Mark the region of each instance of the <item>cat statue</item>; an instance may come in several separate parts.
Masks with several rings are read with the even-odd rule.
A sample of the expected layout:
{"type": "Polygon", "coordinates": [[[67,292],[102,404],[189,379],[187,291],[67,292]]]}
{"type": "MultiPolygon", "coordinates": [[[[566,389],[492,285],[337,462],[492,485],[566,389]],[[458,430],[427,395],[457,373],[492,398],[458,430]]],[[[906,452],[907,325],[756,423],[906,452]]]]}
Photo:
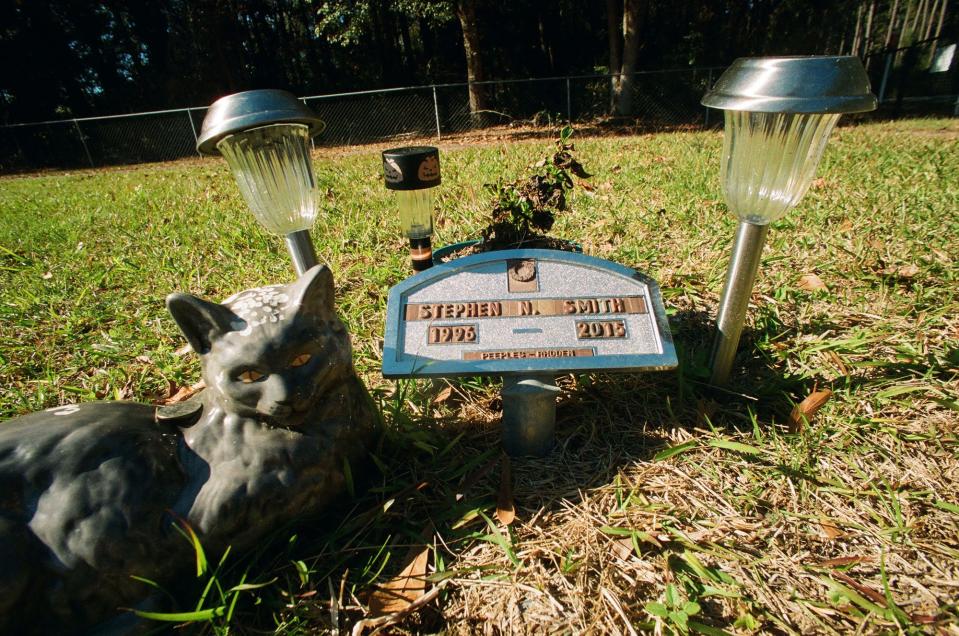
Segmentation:
{"type": "Polygon", "coordinates": [[[0,633],[83,633],[145,597],[149,589],[131,574],[169,583],[192,566],[192,548],[174,525],[185,522],[195,531],[208,553],[248,548],[287,523],[319,511],[345,489],[345,467],[362,463],[379,424],[376,410],[354,369],[349,335],[333,309],[333,279],[327,267],[317,265],[288,286],[276,285],[239,292],[220,305],[178,292],[167,297],[167,307],[201,361],[206,388],[185,405],[159,408],[131,402],[102,402],[54,407],[0,424],[0,633]]]}

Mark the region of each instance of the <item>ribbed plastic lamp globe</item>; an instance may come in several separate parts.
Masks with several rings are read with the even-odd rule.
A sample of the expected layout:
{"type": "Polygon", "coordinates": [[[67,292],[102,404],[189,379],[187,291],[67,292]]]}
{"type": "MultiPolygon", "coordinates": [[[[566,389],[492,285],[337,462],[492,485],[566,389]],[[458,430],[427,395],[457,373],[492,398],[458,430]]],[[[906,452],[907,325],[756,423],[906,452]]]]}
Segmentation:
{"type": "Polygon", "coordinates": [[[307,106],[289,92],[271,89],[241,92],[221,98],[211,105],[201,127],[197,148],[202,154],[222,154],[231,169],[243,197],[260,224],[269,231],[285,237],[296,270],[300,275],[318,262],[309,233],[317,214],[317,188],[310,155],[310,139],[323,130],[324,125],[307,106]]]}
{"type": "Polygon", "coordinates": [[[810,56],[795,57],[740,58],[728,68],[702,100],[702,105],[725,110],[725,127],[721,169],[722,188],[728,207],[738,216],[739,224],[717,318],[717,332],[712,355],[712,385],[725,385],[731,370],[769,224],[781,218],[799,203],[811,184],[830,134],[841,114],[868,111],[876,109],[876,99],[870,91],[869,81],[859,59],[853,56],[810,56]]]}
{"type": "Polygon", "coordinates": [[[382,153],[385,187],[396,192],[396,199],[403,233],[409,240],[412,268],[416,271],[421,271],[429,268],[433,265],[431,237],[433,233],[433,189],[441,183],[439,152],[437,148],[429,146],[411,146],[387,150],[382,153]]]}

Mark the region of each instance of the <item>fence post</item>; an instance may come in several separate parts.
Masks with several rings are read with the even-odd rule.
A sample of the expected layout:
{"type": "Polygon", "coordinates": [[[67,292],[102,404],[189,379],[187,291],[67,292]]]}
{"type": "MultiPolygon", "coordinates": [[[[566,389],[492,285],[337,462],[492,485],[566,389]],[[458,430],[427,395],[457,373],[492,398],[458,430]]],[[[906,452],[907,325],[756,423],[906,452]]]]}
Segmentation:
{"type": "Polygon", "coordinates": [[[567,75],[566,80],[566,97],[567,113],[567,117],[568,123],[572,123],[571,110],[571,96],[570,79],[567,75]]]}
{"type": "Polygon", "coordinates": [[[76,119],[74,117],[73,121],[76,131],[79,137],[84,150],[91,168],[95,167],[93,160],[84,137],[76,119]]]}
{"type": "Polygon", "coordinates": [[[440,119],[438,109],[438,104],[436,87],[434,84],[432,87],[432,92],[434,105],[434,109],[437,140],[441,140],[441,134],[440,119]]]}
{"type": "Polygon", "coordinates": [[[884,100],[886,91],[888,78],[892,67],[892,63],[894,56],[892,53],[887,53],[885,66],[878,94],[878,104],[881,105],[884,100]]]}
{"type": "MultiPolygon", "coordinates": [[[[192,119],[192,115],[190,109],[186,109],[184,111],[187,115],[195,141],[195,147],[198,140],[198,136],[195,127],[195,125],[192,119]]],[[[202,156],[198,150],[196,150],[198,156],[202,156]]]]}

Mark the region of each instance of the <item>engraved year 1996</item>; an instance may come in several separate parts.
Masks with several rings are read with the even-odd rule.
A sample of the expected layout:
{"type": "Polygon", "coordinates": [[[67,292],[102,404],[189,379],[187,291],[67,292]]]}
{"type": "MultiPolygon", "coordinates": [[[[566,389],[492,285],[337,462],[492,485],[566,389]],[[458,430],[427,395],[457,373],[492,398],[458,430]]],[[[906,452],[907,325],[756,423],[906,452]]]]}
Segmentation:
{"type": "Polygon", "coordinates": [[[623,320],[610,320],[608,321],[576,321],[577,338],[583,339],[627,338],[626,326],[623,320]]]}
{"type": "Polygon", "coordinates": [[[455,326],[430,326],[428,332],[428,344],[450,344],[473,343],[477,341],[477,329],[476,325],[459,325],[455,326]]]}

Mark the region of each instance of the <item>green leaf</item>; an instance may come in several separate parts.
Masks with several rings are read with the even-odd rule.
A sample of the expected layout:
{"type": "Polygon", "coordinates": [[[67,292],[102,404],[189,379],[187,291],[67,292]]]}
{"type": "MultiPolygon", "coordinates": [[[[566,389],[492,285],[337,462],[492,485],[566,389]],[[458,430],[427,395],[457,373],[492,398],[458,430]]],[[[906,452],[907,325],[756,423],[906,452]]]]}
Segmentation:
{"type": "Polygon", "coordinates": [[[693,601],[687,601],[683,606],[682,610],[687,616],[691,616],[695,615],[700,612],[701,606],[697,602],[693,601]]]}
{"type": "Polygon", "coordinates": [[[959,506],[944,501],[938,500],[933,502],[934,506],[948,512],[959,514],[959,506]]]}
{"type": "Polygon", "coordinates": [[[645,606],[645,611],[654,616],[666,619],[668,615],[668,611],[667,607],[663,604],[658,602],[648,602],[645,606]]]}
{"type": "Polygon", "coordinates": [[[632,536],[634,532],[633,530],[626,528],[617,527],[609,526],[604,526],[599,529],[602,533],[615,536],[632,536]]]}
{"type": "Polygon", "coordinates": [[[220,606],[213,608],[191,612],[173,613],[147,612],[148,611],[133,610],[138,617],[159,621],[182,623],[193,622],[208,621],[216,617],[222,616],[226,610],[226,606],[220,606]]]}
{"type": "Polygon", "coordinates": [[[354,482],[350,464],[348,458],[344,457],[342,462],[342,466],[346,489],[351,498],[355,496],[354,482]]]}
{"type": "Polygon", "coordinates": [[[763,454],[763,451],[757,447],[741,443],[723,439],[713,439],[708,442],[708,445],[715,448],[718,448],[753,456],[758,456],[763,454]]]}
{"type": "Polygon", "coordinates": [[[672,584],[667,584],[665,591],[665,598],[666,602],[669,607],[675,608],[679,607],[680,603],[680,598],[676,587],[672,584]]]}
{"type": "Polygon", "coordinates": [[[731,636],[730,633],[724,630],[694,621],[688,621],[689,628],[694,631],[709,636],[731,636]]]}
{"type": "Polygon", "coordinates": [[[498,545],[502,548],[509,559],[515,567],[519,567],[521,563],[517,557],[509,540],[501,534],[498,528],[487,515],[480,511],[479,513],[487,524],[492,533],[481,537],[482,539],[498,545]]]}
{"type": "Polygon", "coordinates": [[[302,587],[308,585],[310,576],[310,572],[308,566],[301,560],[297,560],[293,562],[293,563],[297,571],[301,586],[302,587]]]}
{"type": "Polygon", "coordinates": [[[906,385],[900,385],[881,391],[876,394],[876,397],[882,399],[890,398],[914,392],[927,390],[928,387],[924,386],[906,385]]]}
{"type": "Polygon", "coordinates": [[[694,440],[691,440],[665,449],[656,454],[653,458],[654,462],[662,461],[696,447],[698,443],[694,440]]]}
{"type": "Polygon", "coordinates": [[[230,593],[260,589],[269,586],[275,583],[278,579],[275,577],[269,581],[262,583],[245,583],[239,584],[230,588],[226,593],[230,593]]]}
{"type": "Polygon", "coordinates": [[[680,611],[671,611],[668,615],[669,619],[683,632],[688,631],[688,618],[686,614],[680,611]]]}
{"type": "Polygon", "coordinates": [[[831,596],[835,600],[843,599],[856,605],[868,612],[874,613],[880,616],[886,617],[887,613],[886,609],[866,599],[857,592],[827,577],[820,577],[821,581],[830,588],[831,596]]]}
{"type": "Polygon", "coordinates": [[[198,578],[205,574],[208,568],[208,563],[201,543],[199,538],[185,519],[177,517],[177,521],[182,529],[184,534],[192,546],[195,554],[196,570],[196,575],[198,578]]]}

